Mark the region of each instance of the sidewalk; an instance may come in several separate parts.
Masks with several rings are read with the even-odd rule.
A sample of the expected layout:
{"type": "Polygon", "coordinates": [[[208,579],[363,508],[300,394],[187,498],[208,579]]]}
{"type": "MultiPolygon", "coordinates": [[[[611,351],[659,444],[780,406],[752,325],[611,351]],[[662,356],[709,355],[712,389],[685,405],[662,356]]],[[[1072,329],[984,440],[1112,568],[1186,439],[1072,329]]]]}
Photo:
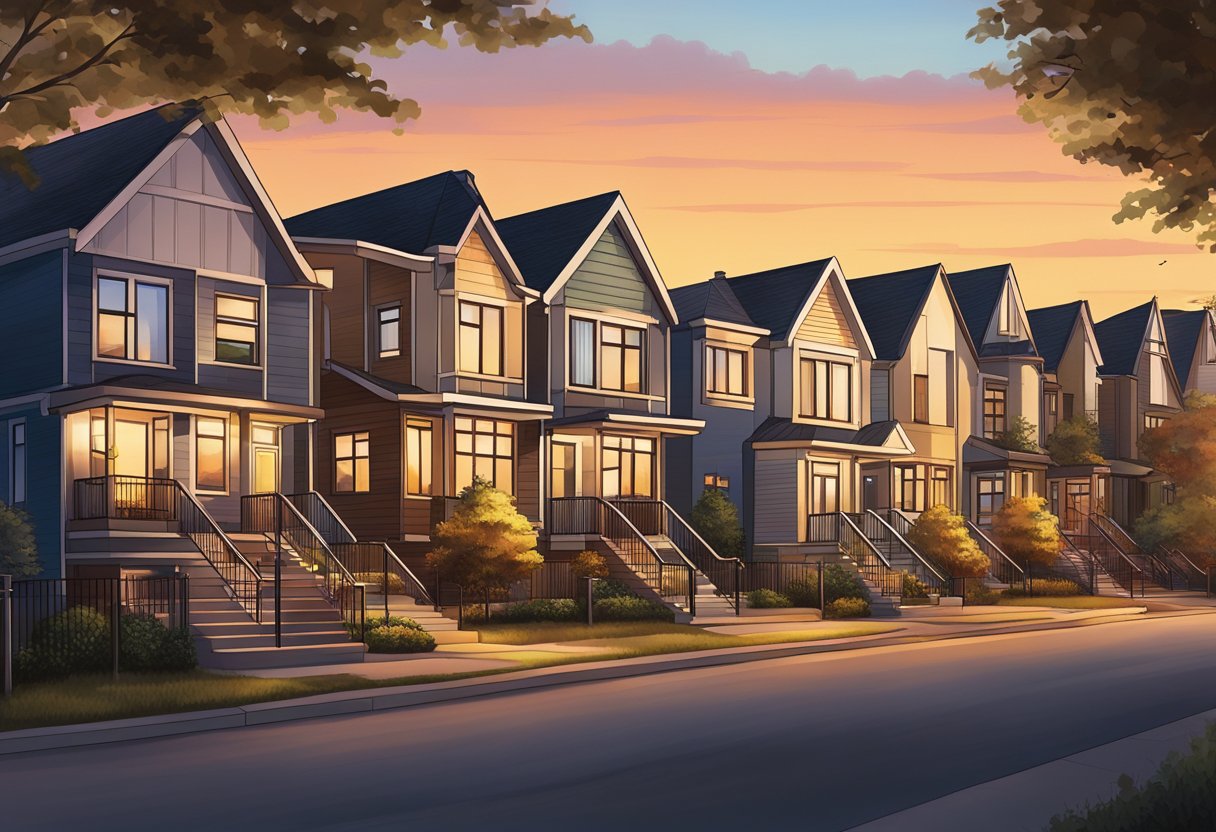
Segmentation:
{"type": "Polygon", "coordinates": [[[1210,710],[1169,724],[999,779],[978,785],[853,828],[847,832],[904,832],[908,830],[931,829],[953,830],[982,829],[988,832],[1043,832],[1054,815],[1113,797],[1118,793],[1117,781],[1124,773],[1140,785],[1155,773],[1164,759],[1172,752],[1189,750],[1190,740],[1202,734],[1209,723],[1216,721],[1216,710],[1210,710]]]}

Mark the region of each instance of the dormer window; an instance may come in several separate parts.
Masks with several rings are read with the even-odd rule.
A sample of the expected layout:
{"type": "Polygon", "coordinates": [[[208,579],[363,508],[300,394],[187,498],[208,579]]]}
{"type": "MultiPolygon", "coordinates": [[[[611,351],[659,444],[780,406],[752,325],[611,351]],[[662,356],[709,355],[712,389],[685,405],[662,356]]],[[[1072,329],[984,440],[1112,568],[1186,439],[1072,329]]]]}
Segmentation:
{"type": "Polygon", "coordinates": [[[800,410],[802,417],[842,422],[851,422],[852,384],[852,364],[848,363],[816,358],[802,358],[800,362],[800,410]]]}
{"type": "Polygon", "coordinates": [[[999,334],[1007,336],[1017,335],[1018,329],[1017,303],[1013,290],[1012,284],[1007,282],[1002,295],[999,324],[999,334]]]}

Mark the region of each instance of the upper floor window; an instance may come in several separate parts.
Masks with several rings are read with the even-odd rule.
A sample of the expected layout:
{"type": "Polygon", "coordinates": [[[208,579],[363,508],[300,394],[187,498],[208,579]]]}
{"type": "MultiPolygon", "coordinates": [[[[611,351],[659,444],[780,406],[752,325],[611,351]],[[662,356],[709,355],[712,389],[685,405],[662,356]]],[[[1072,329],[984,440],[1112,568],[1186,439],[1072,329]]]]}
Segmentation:
{"type": "Polygon", "coordinates": [[[570,341],[570,385],[597,387],[606,390],[641,393],[645,384],[645,329],[584,319],[575,318],[571,320],[570,341]]]}
{"type": "Polygon", "coordinates": [[[379,358],[388,358],[400,355],[400,328],[401,306],[395,305],[380,307],[376,310],[377,320],[377,350],[379,358]]]}
{"type": "Polygon", "coordinates": [[[169,284],[159,281],[106,275],[98,277],[96,300],[96,353],[98,357],[163,364],[169,363],[169,284]]]}
{"type": "Polygon", "coordinates": [[[747,355],[746,351],[713,346],[708,346],[706,356],[706,388],[708,393],[736,396],[744,396],[748,394],[747,374],[747,355]]]}
{"type": "Polygon", "coordinates": [[[411,496],[424,496],[432,494],[433,463],[433,428],[430,420],[407,418],[405,426],[405,455],[406,461],[405,494],[411,496]]]}
{"type": "Polygon", "coordinates": [[[335,457],[334,490],[338,493],[367,493],[370,488],[370,451],[369,432],[334,433],[334,451],[335,457]]]}
{"type": "Polygon", "coordinates": [[[459,304],[459,370],[464,372],[498,376],[502,375],[503,335],[503,308],[461,300],[459,304]]]}
{"type": "Polygon", "coordinates": [[[26,424],[23,420],[11,423],[10,432],[10,459],[11,463],[10,498],[11,504],[17,505],[25,503],[27,499],[26,424]]]}
{"type": "Polygon", "coordinates": [[[983,406],[983,436],[988,439],[994,439],[1000,434],[1006,432],[1007,422],[1007,389],[1001,386],[992,386],[986,385],[984,389],[983,406]]]}
{"type": "Polygon", "coordinates": [[[1018,319],[1016,298],[1014,294],[1012,284],[1007,283],[1003,292],[1000,309],[999,334],[1004,335],[1016,335],[1018,331],[1018,319]]]}
{"type": "Polygon", "coordinates": [[[800,408],[801,416],[843,422],[851,422],[852,378],[852,364],[819,359],[803,358],[800,363],[800,408]]]}
{"type": "Polygon", "coordinates": [[[914,421],[920,423],[928,423],[930,419],[929,376],[922,374],[913,375],[913,402],[914,406],[913,417],[914,421]]]}
{"type": "Polygon", "coordinates": [[[1145,421],[1145,429],[1152,429],[1160,427],[1167,421],[1166,417],[1158,415],[1146,414],[1144,421],[1145,421]]]}
{"type": "Polygon", "coordinates": [[[703,486],[707,489],[715,489],[725,491],[729,491],[730,485],[730,481],[729,477],[719,475],[716,473],[708,473],[703,476],[703,486]]]}
{"type": "Polygon", "coordinates": [[[250,297],[216,294],[215,299],[215,360],[220,362],[247,365],[258,365],[260,356],[259,337],[260,325],[258,300],[250,297]]]}

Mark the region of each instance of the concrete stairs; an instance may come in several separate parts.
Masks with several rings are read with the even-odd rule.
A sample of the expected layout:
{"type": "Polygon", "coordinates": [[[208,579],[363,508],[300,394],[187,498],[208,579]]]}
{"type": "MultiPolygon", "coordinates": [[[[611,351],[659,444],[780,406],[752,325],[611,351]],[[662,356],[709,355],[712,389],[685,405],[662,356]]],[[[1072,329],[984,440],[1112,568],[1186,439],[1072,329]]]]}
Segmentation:
{"type": "MultiPolygon", "coordinates": [[[[734,616],[736,612],[731,601],[719,594],[715,586],[710,582],[708,578],[698,571],[696,575],[695,607],[696,613],[693,619],[694,624],[699,617],[718,618],[734,616]]],[[[679,603],[680,608],[688,612],[685,605],[679,603]]],[[[746,604],[745,600],[741,598],[741,603],[746,604]]]]}
{"type": "MultiPolygon", "coordinates": [[[[459,629],[458,621],[434,610],[431,606],[414,603],[414,599],[407,596],[389,595],[389,615],[412,619],[433,636],[437,644],[476,643],[479,636],[476,631],[463,631],[459,629]]],[[[367,614],[369,619],[381,619],[384,614],[384,598],[380,595],[369,595],[367,601],[367,614]]]]}
{"type": "Polygon", "coordinates": [[[263,576],[262,623],[253,620],[241,605],[231,598],[218,574],[191,576],[190,625],[196,636],[200,665],[209,668],[234,670],[278,667],[338,664],[364,661],[365,646],[350,639],[340,614],[322,594],[319,580],[286,548],[281,569],[280,593],[282,608],[282,647],[275,647],[274,622],[275,616],[274,545],[263,536],[238,534],[229,536],[245,556],[259,568],[263,576]]]}
{"type": "MultiPolygon", "coordinates": [[[[1094,570],[1095,580],[1095,594],[1105,596],[1128,596],[1128,591],[1121,586],[1098,564],[1094,570]]],[[[1066,545],[1061,551],[1060,556],[1068,565],[1070,569],[1088,575],[1090,558],[1088,551],[1079,549],[1066,545]]]]}

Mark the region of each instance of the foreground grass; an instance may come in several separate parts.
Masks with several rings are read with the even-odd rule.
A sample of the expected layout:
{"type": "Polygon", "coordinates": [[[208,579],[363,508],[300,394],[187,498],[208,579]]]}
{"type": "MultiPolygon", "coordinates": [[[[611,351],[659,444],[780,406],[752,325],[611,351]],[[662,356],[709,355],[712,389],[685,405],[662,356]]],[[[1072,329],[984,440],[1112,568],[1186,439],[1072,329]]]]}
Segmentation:
{"type": "Polygon", "coordinates": [[[671,633],[706,632],[690,625],[656,622],[608,622],[591,626],[580,623],[549,622],[525,624],[490,624],[477,627],[481,643],[514,645],[578,641],[590,639],[609,639],[671,633]]]}
{"type": "Polygon", "coordinates": [[[1034,597],[1003,597],[998,600],[998,605],[1005,606],[1033,606],[1080,610],[1135,607],[1143,605],[1143,599],[1138,599],[1098,596],[1038,596],[1034,597]]]}
{"type": "Polygon", "coordinates": [[[641,622],[599,624],[589,627],[585,624],[547,623],[520,625],[488,625],[478,629],[482,643],[521,645],[576,642],[581,646],[604,647],[614,655],[625,650],[628,656],[645,655],[768,644],[845,638],[884,633],[899,629],[898,625],[873,623],[845,622],[808,629],[735,635],[724,634],[689,625],[641,622]]]}

